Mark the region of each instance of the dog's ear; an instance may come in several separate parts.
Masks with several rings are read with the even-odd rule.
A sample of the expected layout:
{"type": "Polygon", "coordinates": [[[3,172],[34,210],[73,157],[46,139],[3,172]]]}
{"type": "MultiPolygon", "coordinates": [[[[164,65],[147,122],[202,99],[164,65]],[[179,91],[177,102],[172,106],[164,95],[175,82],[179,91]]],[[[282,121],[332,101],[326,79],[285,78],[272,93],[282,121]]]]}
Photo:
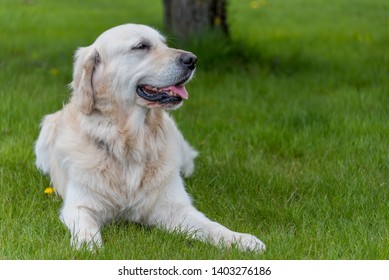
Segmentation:
{"type": "Polygon", "coordinates": [[[73,80],[71,84],[71,88],[73,89],[73,96],[75,99],[81,112],[84,114],[88,115],[92,113],[94,106],[95,91],[94,82],[93,76],[96,71],[97,67],[101,64],[100,56],[97,50],[92,46],[89,47],[79,48],[75,55],[73,75],[73,80]]]}

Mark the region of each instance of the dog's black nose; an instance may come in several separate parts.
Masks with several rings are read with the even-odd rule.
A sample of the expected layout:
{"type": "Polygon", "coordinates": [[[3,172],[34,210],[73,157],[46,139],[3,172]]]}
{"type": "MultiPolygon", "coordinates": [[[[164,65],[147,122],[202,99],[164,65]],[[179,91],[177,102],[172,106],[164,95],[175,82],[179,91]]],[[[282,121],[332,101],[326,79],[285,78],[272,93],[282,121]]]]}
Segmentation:
{"type": "Polygon", "coordinates": [[[181,64],[191,70],[193,70],[195,67],[197,61],[197,57],[193,54],[189,52],[187,52],[182,54],[181,53],[179,60],[181,64]]]}

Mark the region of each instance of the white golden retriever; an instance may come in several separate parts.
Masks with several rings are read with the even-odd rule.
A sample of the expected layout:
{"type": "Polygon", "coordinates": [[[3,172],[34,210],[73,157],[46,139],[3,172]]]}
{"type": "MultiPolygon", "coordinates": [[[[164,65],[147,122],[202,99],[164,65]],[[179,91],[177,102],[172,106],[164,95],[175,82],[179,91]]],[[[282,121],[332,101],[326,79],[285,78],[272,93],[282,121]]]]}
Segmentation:
{"type": "Polygon", "coordinates": [[[178,108],[188,96],[184,85],[193,75],[197,58],[193,53],[167,47],[164,37],[158,31],[143,25],[127,24],[105,31],[91,46],[81,48],[76,52],[70,102],[61,110],[44,118],[40,134],[35,146],[36,162],[39,169],[50,175],[53,186],[64,199],[60,217],[72,234],[72,245],[78,248],[84,244],[91,248],[102,245],[100,230],[107,222],[119,218],[150,226],[155,225],[170,231],[182,231],[195,238],[228,247],[234,244],[241,250],[265,250],[265,245],[253,235],[234,232],[211,220],[194,208],[184,186],[182,178],[192,174],[197,153],[185,140],[166,110],[178,108]]]}

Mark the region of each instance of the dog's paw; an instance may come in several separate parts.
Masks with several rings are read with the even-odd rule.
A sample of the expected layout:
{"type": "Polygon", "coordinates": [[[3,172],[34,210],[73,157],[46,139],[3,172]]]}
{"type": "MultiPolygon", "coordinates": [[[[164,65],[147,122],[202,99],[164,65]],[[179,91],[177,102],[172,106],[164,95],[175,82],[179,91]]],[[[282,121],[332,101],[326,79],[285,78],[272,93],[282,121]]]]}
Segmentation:
{"type": "Polygon", "coordinates": [[[211,236],[211,242],[221,247],[232,248],[236,248],[242,251],[253,251],[262,252],[266,250],[266,246],[263,242],[253,235],[244,233],[234,232],[228,230],[223,232],[219,232],[219,234],[211,236]]]}
{"type": "Polygon", "coordinates": [[[266,249],[266,245],[260,240],[256,237],[250,234],[236,233],[238,234],[234,234],[234,239],[233,241],[240,250],[249,251],[265,251],[266,249]]]}
{"type": "Polygon", "coordinates": [[[85,248],[92,252],[101,247],[102,247],[102,239],[100,233],[94,234],[92,234],[87,232],[83,232],[85,233],[80,233],[74,236],[72,236],[71,241],[71,246],[76,249],[79,250],[85,248]]]}

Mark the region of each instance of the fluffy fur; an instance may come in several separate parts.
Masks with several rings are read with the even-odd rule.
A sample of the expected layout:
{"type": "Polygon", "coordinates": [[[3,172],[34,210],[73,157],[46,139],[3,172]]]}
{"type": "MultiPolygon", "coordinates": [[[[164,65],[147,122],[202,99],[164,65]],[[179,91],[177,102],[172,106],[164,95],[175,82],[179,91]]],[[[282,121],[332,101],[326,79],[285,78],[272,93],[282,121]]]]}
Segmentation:
{"type": "Polygon", "coordinates": [[[166,110],[179,107],[185,98],[184,85],[193,75],[196,58],[192,53],[167,47],[164,37],[154,29],[143,25],[127,24],[107,30],[89,47],[81,48],[76,52],[72,87],[72,96],[68,104],[61,110],[44,118],[35,148],[37,167],[45,173],[49,174],[54,188],[63,199],[60,217],[71,233],[73,246],[80,247],[85,243],[91,248],[102,245],[100,230],[103,225],[114,219],[120,218],[150,226],[158,226],[170,231],[178,230],[188,233],[189,236],[218,245],[229,246],[233,244],[243,250],[265,250],[265,245],[253,235],[234,232],[208,218],[193,207],[189,196],[185,190],[182,178],[192,174],[197,153],[185,140],[166,110]],[[164,89],[179,98],[174,102],[155,102],[141,97],[137,92],[145,84],[160,94],[164,89]]]}

